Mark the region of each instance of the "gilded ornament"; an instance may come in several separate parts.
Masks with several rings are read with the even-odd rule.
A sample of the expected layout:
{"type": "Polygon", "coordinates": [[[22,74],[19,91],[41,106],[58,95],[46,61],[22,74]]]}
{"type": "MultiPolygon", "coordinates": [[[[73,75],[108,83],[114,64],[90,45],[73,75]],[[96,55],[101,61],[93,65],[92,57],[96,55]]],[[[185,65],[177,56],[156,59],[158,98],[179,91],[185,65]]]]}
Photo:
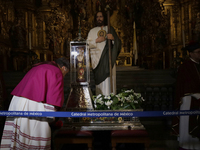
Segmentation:
{"type": "Polygon", "coordinates": [[[100,37],[106,37],[106,31],[102,29],[98,31],[97,36],[100,37]]]}
{"type": "Polygon", "coordinates": [[[120,117],[119,116],[118,121],[122,121],[122,117],[120,117]]]}

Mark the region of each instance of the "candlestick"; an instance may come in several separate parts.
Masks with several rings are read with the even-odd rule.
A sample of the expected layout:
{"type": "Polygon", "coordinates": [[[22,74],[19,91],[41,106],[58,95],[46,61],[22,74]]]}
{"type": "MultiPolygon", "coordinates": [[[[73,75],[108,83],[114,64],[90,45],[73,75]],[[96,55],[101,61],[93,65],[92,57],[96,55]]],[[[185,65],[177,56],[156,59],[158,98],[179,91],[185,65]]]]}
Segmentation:
{"type": "Polygon", "coordinates": [[[29,33],[29,48],[31,51],[31,33],[29,33]]]}
{"type": "Polygon", "coordinates": [[[55,35],[53,33],[53,45],[54,53],[56,54],[55,41],[55,35]]]}
{"type": "Polygon", "coordinates": [[[183,29],[182,32],[182,37],[183,43],[183,47],[185,47],[185,34],[183,29]]]}

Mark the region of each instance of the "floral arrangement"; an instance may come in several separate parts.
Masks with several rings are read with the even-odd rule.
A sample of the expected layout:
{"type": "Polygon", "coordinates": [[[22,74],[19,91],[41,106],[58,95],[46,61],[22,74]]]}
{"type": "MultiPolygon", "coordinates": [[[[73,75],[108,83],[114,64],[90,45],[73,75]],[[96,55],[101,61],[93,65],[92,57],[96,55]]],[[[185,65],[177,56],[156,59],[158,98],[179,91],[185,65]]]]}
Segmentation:
{"type": "Polygon", "coordinates": [[[135,93],[134,90],[130,89],[132,90],[122,90],[119,94],[115,95],[112,92],[109,96],[105,96],[101,94],[100,94],[96,96],[93,96],[93,102],[95,111],[96,110],[116,110],[133,109],[141,109],[141,105],[144,100],[140,93],[135,93]]]}

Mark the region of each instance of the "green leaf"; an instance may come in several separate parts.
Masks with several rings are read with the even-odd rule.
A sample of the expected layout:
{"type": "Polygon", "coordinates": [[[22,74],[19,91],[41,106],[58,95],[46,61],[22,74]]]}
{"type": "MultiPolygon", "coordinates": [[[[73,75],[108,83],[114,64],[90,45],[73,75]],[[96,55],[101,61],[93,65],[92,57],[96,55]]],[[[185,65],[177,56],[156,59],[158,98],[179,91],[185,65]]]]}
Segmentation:
{"type": "Polygon", "coordinates": [[[133,109],[136,109],[135,105],[132,103],[129,104],[131,105],[133,109]]]}
{"type": "Polygon", "coordinates": [[[124,104],[122,108],[125,109],[130,109],[131,108],[130,104],[124,104]]]}
{"type": "Polygon", "coordinates": [[[115,105],[119,102],[117,97],[116,96],[113,100],[112,106],[113,105],[115,105]]]}

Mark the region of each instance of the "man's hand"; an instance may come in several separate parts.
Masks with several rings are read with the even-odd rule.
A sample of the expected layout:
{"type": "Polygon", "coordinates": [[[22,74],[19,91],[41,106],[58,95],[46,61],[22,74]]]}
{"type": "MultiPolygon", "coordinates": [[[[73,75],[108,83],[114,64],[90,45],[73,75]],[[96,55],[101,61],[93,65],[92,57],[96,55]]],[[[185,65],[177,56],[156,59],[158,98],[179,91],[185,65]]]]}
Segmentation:
{"type": "Polygon", "coordinates": [[[107,39],[114,40],[114,38],[112,34],[107,34],[107,39]]]}
{"type": "MultiPolygon", "coordinates": [[[[100,43],[106,40],[106,38],[103,36],[101,36],[96,39],[96,43],[100,43]]],[[[107,34],[107,39],[113,40],[114,40],[114,38],[112,34],[107,34]]]]}
{"type": "Polygon", "coordinates": [[[103,36],[101,36],[96,39],[96,43],[100,43],[106,40],[107,39],[103,36]]]}

